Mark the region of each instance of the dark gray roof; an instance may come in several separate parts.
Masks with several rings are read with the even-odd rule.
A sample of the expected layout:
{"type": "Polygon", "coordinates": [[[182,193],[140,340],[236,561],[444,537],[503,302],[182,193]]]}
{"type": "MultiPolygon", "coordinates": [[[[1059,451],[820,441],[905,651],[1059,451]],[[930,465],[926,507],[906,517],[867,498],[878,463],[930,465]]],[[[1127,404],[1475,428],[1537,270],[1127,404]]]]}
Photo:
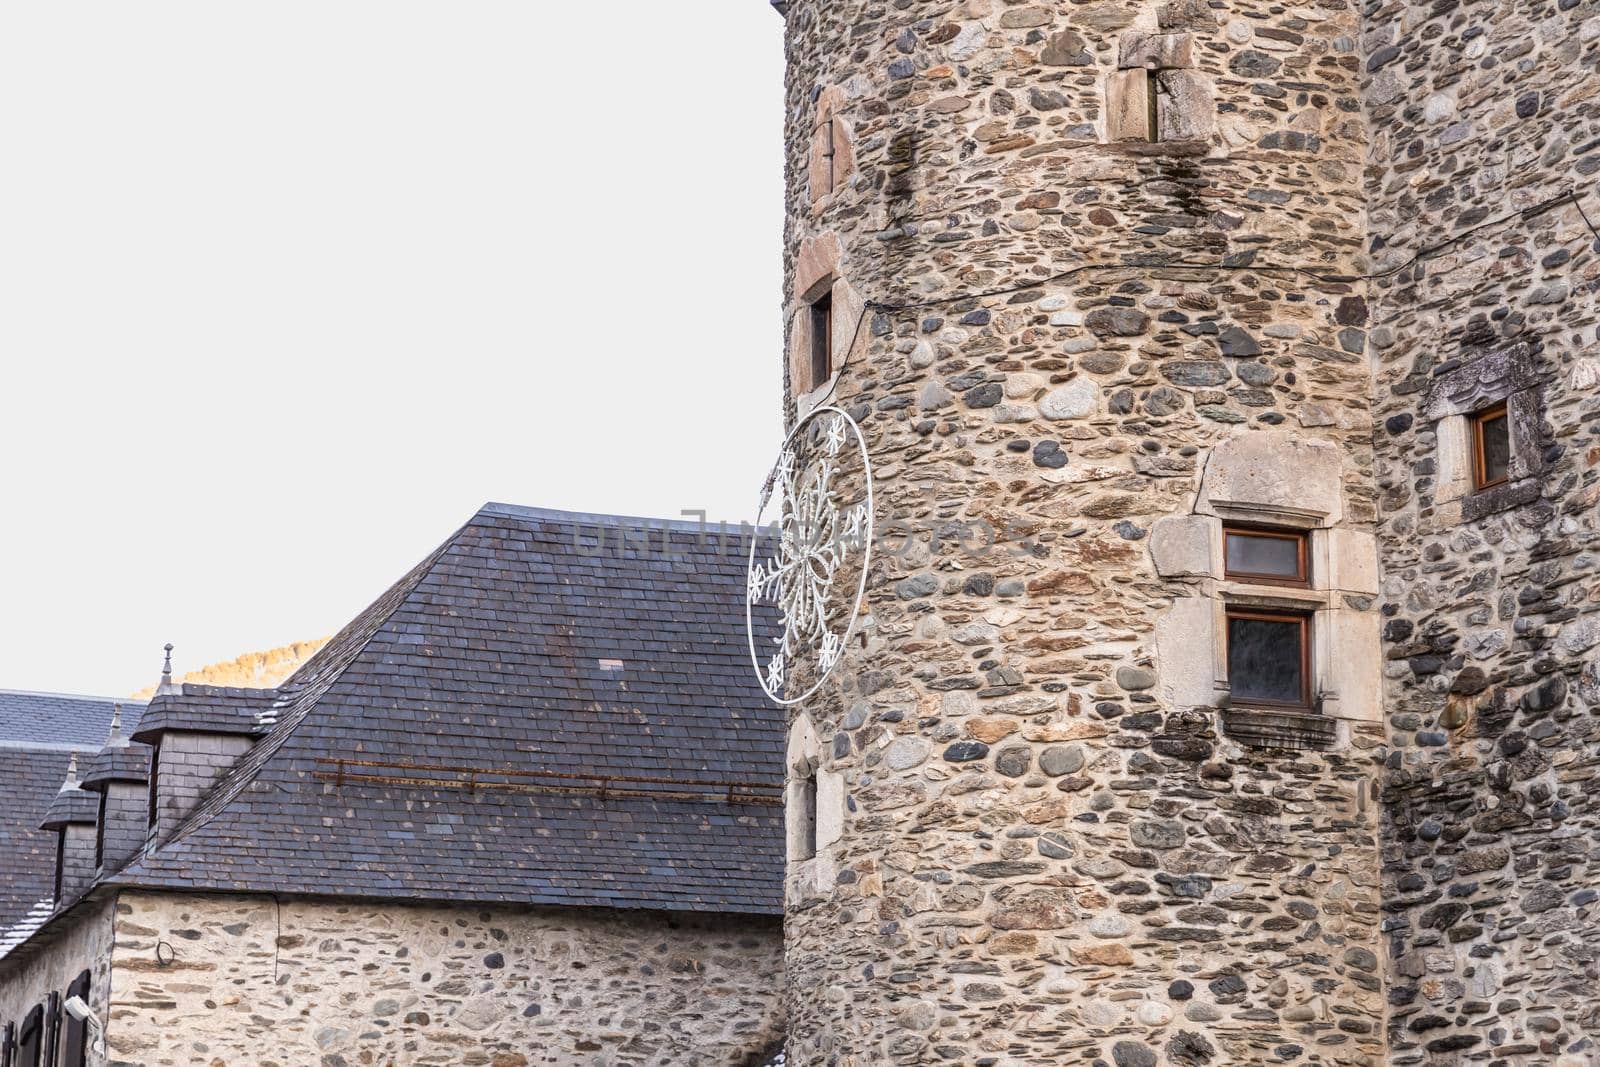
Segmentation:
{"type": "Polygon", "coordinates": [[[129,736],[135,741],[152,742],[164,731],[185,731],[211,733],[254,734],[263,732],[259,720],[263,712],[270,708],[278,695],[278,690],[217,686],[183,683],[172,693],[158,692],[145,710],[138,727],[129,736]]]}
{"type": "Polygon", "coordinates": [[[648,544],[636,532],[644,521],[489,505],[302,666],[257,719],[269,732],[166,844],[125,868],[113,882],[163,887],[771,913],[782,911],[782,712],[764,698],[750,667],[743,611],[747,541],[697,538],[694,525],[653,523],[648,544]]]}
{"type": "Polygon", "coordinates": [[[149,777],[151,753],[150,748],[144,744],[130,743],[120,747],[104,747],[87,761],[80,779],[84,788],[96,792],[106,792],[105,787],[112,781],[147,782],[149,777]]]}
{"type": "Polygon", "coordinates": [[[0,785],[0,808],[0,943],[5,941],[7,931],[25,920],[43,900],[47,904],[53,893],[57,833],[39,828],[65,779],[70,752],[5,745],[0,746],[0,762],[6,769],[0,785]]]}
{"type": "Polygon", "coordinates": [[[77,787],[59,790],[50,803],[45,816],[40,823],[40,829],[55,830],[70,824],[95,824],[98,819],[98,795],[77,787]]]}
{"type": "MultiPolygon", "coordinates": [[[[15,691],[0,691],[0,812],[0,955],[40,924],[49,913],[54,882],[56,832],[41,827],[58,796],[73,751],[78,752],[80,774],[90,756],[105,742],[113,712],[114,699],[15,691]]],[[[141,706],[133,701],[123,704],[124,722],[137,719],[141,706]]]]}
{"type": "Polygon", "coordinates": [[[130,700],[61,694],[0,690],[0,744],[19,744],[68,748],[98,748],[106,739],[114,704],[122,704],[124,729],[131,728],[139,719],[144,704],[130,700]]]}

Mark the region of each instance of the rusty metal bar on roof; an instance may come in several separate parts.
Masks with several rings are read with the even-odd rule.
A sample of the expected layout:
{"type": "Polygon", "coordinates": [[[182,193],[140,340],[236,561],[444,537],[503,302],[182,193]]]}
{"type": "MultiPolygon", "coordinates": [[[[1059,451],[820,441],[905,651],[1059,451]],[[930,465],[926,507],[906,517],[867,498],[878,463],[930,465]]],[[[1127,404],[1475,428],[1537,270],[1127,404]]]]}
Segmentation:
{"type": "Polygon", "coordinates": [[[432,764],[400,760],[360,760],[341,757],[321,757],[315,763],[336,767],[336,771],[316,770],[312,777],[334,781],[337,788],[352,782],[424,788],[452,788],[475,792],[480,788],[514,792],[530,792],[596,796],[685,799],[726,803],[781,804],[781,789],[777,784],[716,780],[679,779],[666,777],[545,771],[446,764],[432,764]],[[657,785],[669,788],[628,788],[657,785]],[[453,777],[427,777],[423,775],[449,775],[453,777]],[[350,768],[367,768],[367,771],[354,771],[350,768]],[[372,773],[377,771],[414,773],[372,773]]]}

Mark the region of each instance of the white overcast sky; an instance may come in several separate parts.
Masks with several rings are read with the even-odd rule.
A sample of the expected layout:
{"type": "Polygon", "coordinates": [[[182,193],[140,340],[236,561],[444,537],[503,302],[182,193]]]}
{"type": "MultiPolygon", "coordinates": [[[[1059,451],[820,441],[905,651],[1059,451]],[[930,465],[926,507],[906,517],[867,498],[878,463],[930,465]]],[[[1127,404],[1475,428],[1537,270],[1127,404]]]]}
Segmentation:
{"type": "Polygon", "coordinates": [[[335,630],[487,501],[664,516],[697,506],[729,519],[749,514],[779,436],[782,22],[764,0],[550,4],[524,0],[274,0],[79,2],[0,5],[0,688],[121,694],[156,680],[163,642],[174,641],[179,670],[335,630]]]}

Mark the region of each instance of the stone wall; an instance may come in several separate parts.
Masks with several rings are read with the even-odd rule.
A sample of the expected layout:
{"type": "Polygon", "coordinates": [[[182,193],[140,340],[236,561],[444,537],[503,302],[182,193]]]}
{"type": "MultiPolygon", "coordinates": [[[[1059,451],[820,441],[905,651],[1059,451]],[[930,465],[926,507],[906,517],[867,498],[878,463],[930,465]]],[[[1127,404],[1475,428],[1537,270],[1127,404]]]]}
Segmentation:
{"type": "MultiPolygon", "coordinates": [[[[43,1004],[52,991],[65,1000],[67,989],[84,970],[91,971],[91,987],[87,1001],[100,1018],[104,1019],[108,1001],[113,937],[113,906],[109,899],[89,900],[54,922],[49,930],[27,945],[0,960],[0,1030],[7,1022],[19,1024],[35,1005],[43,1004]]],[[[103,1067],[105,1061],[89,1056],[90,1067],[103,1067]]]]}
{"type": "MultiPolygon", "coordinates": [[[[1319,590],[1333,631],[1369,654],[1361,671],[1324,649],[1323,673],[1351,678],[1318,698],[1336,736],[1324,749],[1252,748],[1225,734],[1215,649],[1190,658],[1158,638],[1177,613],[1230,597],[1213,564],[1159,566],[1151,545],[1159,522],[1217,519],[1216,499],[1248,504],[1248,486],[1213,495],[1202,484],[1219,446],[1272,433],[1271,455],[1314,457],[1332,479],[1295,521],[1319,537],[1365,548],[1370,585],[1374,508],[1364,286],[1340,277],[1365,269],[1362,170],[1367,156],[1357,12],[1341,0],[1284,6],[1249,0],[1049,3],[793,0],[788,16],[790,326],[799,322],[815,249],[838,248],[829,271],[874,303],[832,396],[863,424],[875,467],[879,523],[906,523],[920,534],[874,563],[862,642],[797,717],[796,730],[816,734],[818,781],[841,781],[836,839],[791,868],[788,931],[792,1064],[1379,1064],[1384,1040],[1376,806],[1381,730],[1372,682],[1379,618],[1372,589],[1335,583],[1319,590]],[[845,97],[829,106],[852,138],[850,176],[818,207],[807,188],[816,102],[833,86],[845,97]],[[1140,91],[1157,91],[1160,143],[1137,140],[1140,91]]],[[[1294,516],[1301,470],[1281,461],[1270,467],[1275,515],[1294,516]]]]}
{"type": "Polygon", "coordinates": [[[1600,811],[1594,800],[1600,769],[1599,597],[1595,583],[1600,340],[1595,237],[1570,202],[1522,215],[1574,189],[1596,223],[1595,175],[1600,172],[1600,11],[1593,2],[1472,1],[1435,7],[1389,0],[1366,5],[1366,100],[1373,131],[1367,187],[1376,269],[1390,273],[1372,286],[1377,472],[1382,527],[1390,760],[1385,786],[1384,871],[1392,1063],[1583,1066],[1600,1062],[1600,811]],[[1519,468],[1501,489],[1464,497],[1459,413],[1510,397],[1529,401],[1515,429],[1519,468]],[[1424,247],[1459,234],[1465,239],[1414,266],[1408,262],[1424,247]]]}
{"type": "Polygon", "coordinates": [[[210,1067],[321,1067],[463,1065],[496,1067],[718,1064],[741,1067],[783,1036],[781,934],[773,920],[576,909],[482,909],[294,900],[239,896],[187,896],[126,891],[119,897],[109,1039],[114,1067],[206,1064],[210,1067]]]}

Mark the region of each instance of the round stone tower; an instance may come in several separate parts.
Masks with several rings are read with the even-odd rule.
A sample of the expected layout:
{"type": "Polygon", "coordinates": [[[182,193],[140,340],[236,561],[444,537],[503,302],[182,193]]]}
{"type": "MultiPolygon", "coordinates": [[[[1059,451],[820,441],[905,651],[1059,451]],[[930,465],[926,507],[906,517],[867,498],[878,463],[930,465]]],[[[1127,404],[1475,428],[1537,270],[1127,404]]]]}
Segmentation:
{"type": "Polygon", "coordinates": [[[860,422],[874,467],[879,538],[856,633],[826,684],[792,712],[787,912],[792,1064],[1380,1064],[1384,1012],[1374,790],[1381,711],[1366,330],[1362,126],[1357,9],[1339,0],[1280,5],[1243,0],[792,0],[787,6],[786,410],[791,420],[826,400],[860,422]]]}

